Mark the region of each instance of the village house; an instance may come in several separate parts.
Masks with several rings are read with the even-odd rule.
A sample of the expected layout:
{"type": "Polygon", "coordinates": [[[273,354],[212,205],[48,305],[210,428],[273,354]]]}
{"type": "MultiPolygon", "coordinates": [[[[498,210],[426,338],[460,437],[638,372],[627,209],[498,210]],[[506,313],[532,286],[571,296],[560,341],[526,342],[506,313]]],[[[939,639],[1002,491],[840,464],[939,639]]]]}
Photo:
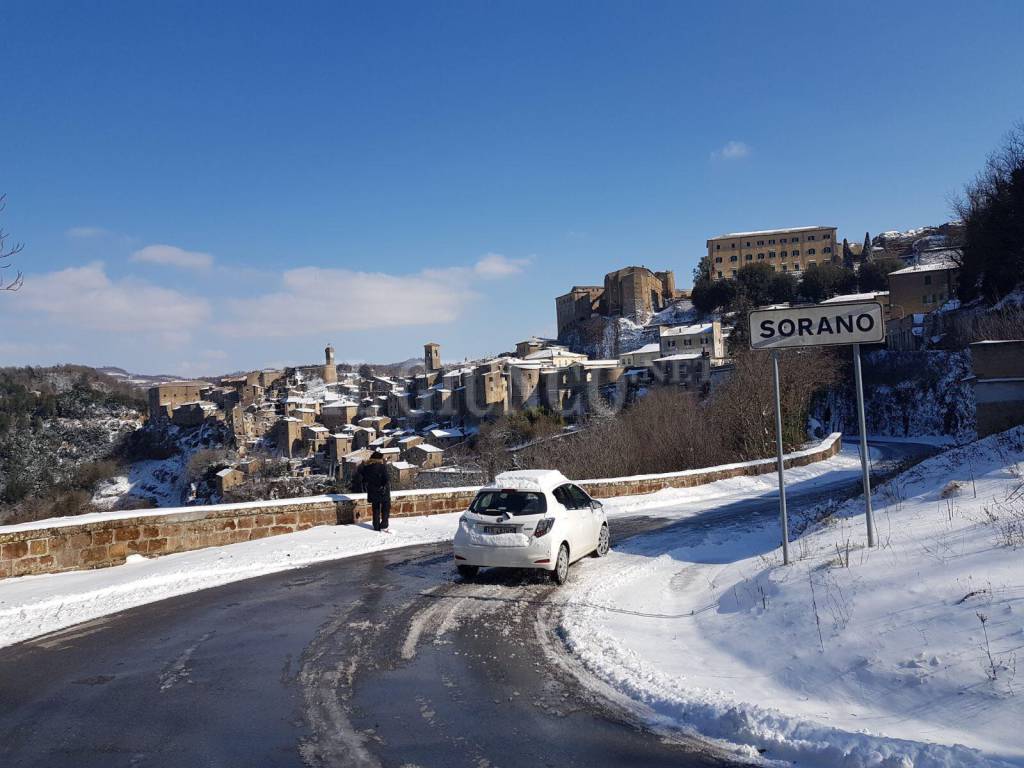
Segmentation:
{"type": "Polygon", "coordinates": [[[1013,426],[1024,423],[1024,340],[984,341],[970,344],[970,350],[974,375],[972,379],[977,411],[977,435],[982,437],[1006,430],[1013,426]]]}
{"type": "Polygon", "coordinates": [[[409,462],[423,469],[435,468],[441,466],[443,459],[444,452],[441,448],[425,443],[408,447],[406,454],[409,462]]]}
{"type": "Polygon", "coordinates": [[[708,354],[697,351],[664,356],[655,360],[652,374],[657,382],[668,385],[676,385],[689,390],[699,391],[705,384],[710,384],[711,378],[711,360],[708,354]]]}
{"type": "Polygon", "coordinates": [[[645,345],[631,352],[624,353],[619,357],[619,361],[622,366],[626,368],[649,368],[657,358],[662,356],[661,347],[660,342],[655,342],[645,345]]]}
{"type": "Polygon", "coordinates": [[[711,358],[720,359],[725,357],[724,342],[720,320],[710,322],[684,326],[659,327],[659,344],[661,357],[694,352],[701,353],[706,351],[711,358]]]}

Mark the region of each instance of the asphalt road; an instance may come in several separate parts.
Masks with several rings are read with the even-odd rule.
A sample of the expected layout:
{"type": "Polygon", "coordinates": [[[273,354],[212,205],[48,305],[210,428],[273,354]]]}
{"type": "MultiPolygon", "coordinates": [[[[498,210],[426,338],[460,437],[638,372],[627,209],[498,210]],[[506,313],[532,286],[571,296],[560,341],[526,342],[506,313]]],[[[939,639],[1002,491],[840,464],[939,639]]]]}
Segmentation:
{"type": "MultiPolygon", "coordinates": [[[[487,768],[523,766],[722,766],[735,764],[729,756],[698,739],[657,737],[632,720],[627,710],[588,691],[560,661],[560,646],[550,618],[560,606],[558,590],[538,574],[485,572],[473,583],[464,583],[453,574],[447,545],[427,545],[362,556],[248,580],[150,604],[0,650],[0,766],[351,766],[433,766],[487,768]]],[[[697,537],[738,516],[748,520],[775,515],[776,501],[769,495],[672,524],[697,537]]],[[[666,521],[639,516],[613,521],[613,541],[666,526],[666,521]]],[[[791,498],[792,508],[857,489],[849,478],[824,490],[791,498]]],[[[924,454],[922,446],[885,446],[885,463],[924,454]]]]}

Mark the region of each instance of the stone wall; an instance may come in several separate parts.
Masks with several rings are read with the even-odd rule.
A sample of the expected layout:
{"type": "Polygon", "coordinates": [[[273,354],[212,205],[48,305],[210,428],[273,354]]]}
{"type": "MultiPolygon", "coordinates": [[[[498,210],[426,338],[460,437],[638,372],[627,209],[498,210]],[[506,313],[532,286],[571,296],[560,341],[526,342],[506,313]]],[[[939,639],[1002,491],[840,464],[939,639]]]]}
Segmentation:
{"type": "MultiPolygon", "coordinates": [[[[0,527],[0,578],[120,565],[131,554],[155,556],[247,541],[304,530],[317,525],[333,525],[359,522],[371,516],[371,508],[363,494],[352,494],[162,510],[97,514],[0,527]]],[[[775,471],[775,460],[765,460],[659,475],[580,481],[580,485],[597,498],[651,493],[666,488],[684,488],[744,475],[758,475],[775,471]]],[[[393,494],[392,517],[428,515],[466,510],[478,488],[461,488],[400,491],[393,494]]],[[[833,456],[840,451],[840,435],[835,433],[814,448],[787,455],[786,467],[801,466],[833,456]]]]}

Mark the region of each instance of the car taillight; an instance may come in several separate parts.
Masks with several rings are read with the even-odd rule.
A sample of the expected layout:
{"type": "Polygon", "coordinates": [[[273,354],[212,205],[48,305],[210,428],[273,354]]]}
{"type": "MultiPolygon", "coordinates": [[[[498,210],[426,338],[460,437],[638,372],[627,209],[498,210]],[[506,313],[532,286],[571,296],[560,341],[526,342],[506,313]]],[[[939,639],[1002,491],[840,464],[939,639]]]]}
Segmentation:
{"type": "Polygon", "coordinates": [[[534,536],[538,538],[543,536],[549,532],[552,528],[554,523],[554,518],[542,518],[537,524],[534,530],[534,536]]]}

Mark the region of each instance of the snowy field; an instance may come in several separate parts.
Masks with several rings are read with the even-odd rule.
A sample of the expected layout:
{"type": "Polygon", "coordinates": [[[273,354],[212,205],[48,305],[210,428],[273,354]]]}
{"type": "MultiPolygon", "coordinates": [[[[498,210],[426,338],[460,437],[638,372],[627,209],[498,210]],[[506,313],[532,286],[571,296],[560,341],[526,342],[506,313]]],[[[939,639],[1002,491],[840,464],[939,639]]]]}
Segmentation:
{"type": "MultiPolygon", "coordinates": [[[[391,519],[391,534],[375,533],[369,525],[321,526],[301,532],[232,545],[152,558],[133,556],[125,566],[0,580],[0,647],[146,603],[265,574],[386,549],[451,540],[457,527],[458,513],[431,516],[391,519]]],[[[774,474],[757,477],[736,478],[690,489],[668,490],[649,495],[611,499],[605,505],[610,517],[641,513],[672,520],[737,499],[772,492],[776,487],[774,474]]],[[[846,452],[830,460],[787,471],[787,481],[809,490],[828,483],[856,478],[860,462],[846,452]]]]}
{"type": "MultiPolygon", "coordinates": [[[[699,526],[693,521],[628,540],[569,584],[571,603],[559,618],[569,647],[584,668],[580,678],[611,687],[656,728],[690,730],[748,748],[753,759],[805,765],[855,767],[1024,765],[1024,429],[1019,429],[935,456],[879,488],[874,495],[879,548],[866,550],[862,498],[808,510],[793,528],[808,528],[791,546],[792,566],[782,566],[777,523],[771,520],[699,526]],[[824,510],[835,513],[822,524],[808,521],[824,510]]],[[[680,516],[707,513],[708,500],[681,501],[673,510],[680,516]]]]}

